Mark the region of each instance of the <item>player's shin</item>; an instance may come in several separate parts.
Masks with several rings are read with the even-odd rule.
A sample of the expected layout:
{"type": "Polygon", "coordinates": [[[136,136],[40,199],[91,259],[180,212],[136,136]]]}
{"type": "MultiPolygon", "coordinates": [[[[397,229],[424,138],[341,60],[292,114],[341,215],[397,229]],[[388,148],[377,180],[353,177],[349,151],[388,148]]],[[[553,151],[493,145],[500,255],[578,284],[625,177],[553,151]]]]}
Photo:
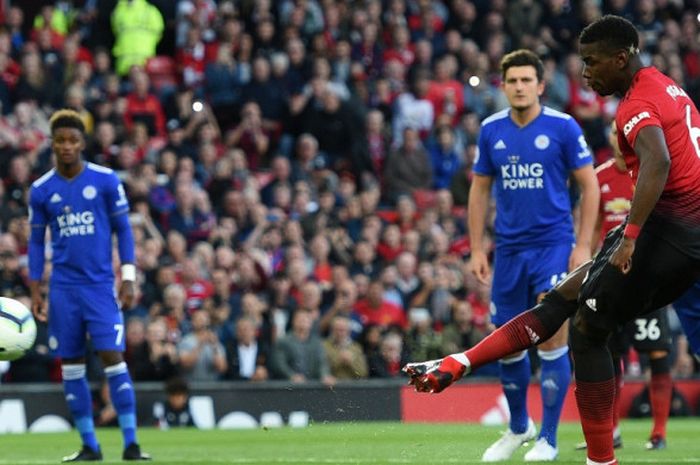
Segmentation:
{"type": "Polygon", "coordinates": [[[668,355],[658,358],[654,358],[650,360],[651,371],[650,394],[650,400],[654,424],[651,438],[664,439],[666,435],[666,427],[670,411],[670,407],[672,396],[672,380],[670,372],[670,364],[668,355]]]}
{"type": "Polygon", "coordinates": [[[588,459],[589,463],[615,463],[613,444],[613,409],[615,390],[615,381],[612,360],[607,344],[607,333],[589,330],[593,335],[584,335],[576,325],[572,325],[570,341],[574,363],[576,382],[575,393],[583,431],[586,440],[588,459]]]}
{"type": "Polygon", "coordinates": [[[105,372],[109,385],[111,399],[118,416],[119,425],[122,432],[125,448],[136,442],[136,416],[135,407],[136,407],[134,390],[132,381],[128,372],[126,363],[122,362],[105,368],[105,372]]]}
{"type": "Polygon", "coordinates": [[[577,306],[576,301],[568,301],[555,291],[550,291],[540,303],[530,310],[521,314],[496,330],[474,347],[465,352],[472,370],[489,363],[496,361],[514,353],[520,352],[545,341],[552,337],[566,320],[575,313],[577,306]]]}
{"type": "Polygon", "coordinates": [[[81,436],[83,445],[87,446],[96,452],[100,449],[96,437],[94,427],[92,405],[92,400],[88,383],[86,377],[86,368],[85,364],[64,364],[62,367],[62,374],[65,397],[76,427],[81,436]]]}

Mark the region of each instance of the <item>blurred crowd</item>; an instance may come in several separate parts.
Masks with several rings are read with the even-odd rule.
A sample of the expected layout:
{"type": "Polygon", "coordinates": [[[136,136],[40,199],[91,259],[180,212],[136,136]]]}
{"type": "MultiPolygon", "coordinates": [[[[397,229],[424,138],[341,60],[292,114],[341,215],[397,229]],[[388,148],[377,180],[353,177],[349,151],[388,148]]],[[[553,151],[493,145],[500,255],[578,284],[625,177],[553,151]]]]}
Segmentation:
{"type": "MultiPolygon", "coordinates": [[[[138,305],[126,313],[127,360],[136,381],[159,381],[182,375],[187,381],[284,379],[294,382],[397,377],[404,362],[434,358],[471,347],[489,332],[489,288],[477,282],[470,271],[465,215],[480,120],[508,105],[500,90],[499,61],[505,53],[523,46],[539,53],[546,66],[544,104],[575,116],[600,163],[611,155],[605,138],[618,101],[599,97],[583,83],[575,42],[581,29],[603,13],[627,16],[642,32],[642,56],[683,86],[697,103],[700,99],[700,3],[696,0],[363,0],[164,0],[6,1],[0,2],[0,238],[0,295],[27,300],[27,194],[31,182],[52,166],[47,119],[54,110],[69,106],[82,114],[89,139],[84,159],[116,170],[129,197],[137,253],[138,305]]],[[[3,375],[6,382],[57,381],[61,372],[48,352],[46,330],[42,325],[36,347],[3,375]]],[[[690,377],[697,370],[679,335],[674,370],[677,377],[690,377]]]]}

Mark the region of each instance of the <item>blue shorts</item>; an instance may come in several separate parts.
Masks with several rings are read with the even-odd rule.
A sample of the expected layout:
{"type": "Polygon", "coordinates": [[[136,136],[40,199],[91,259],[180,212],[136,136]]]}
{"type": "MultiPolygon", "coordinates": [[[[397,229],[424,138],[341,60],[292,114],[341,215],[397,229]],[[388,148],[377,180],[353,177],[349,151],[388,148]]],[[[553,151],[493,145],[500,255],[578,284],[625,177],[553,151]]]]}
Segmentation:
{"type": "Polygon", "coordinates": [[[673,303],[673,306],[679,319],[690,346],[694,354],[700,354],[700,282],[696,282],[689,290],[673,303]]]}
{"type": "Polygon", "coordinates": [[[515,251],[495,249],[494,270],[491,296],[491,315],[492,321],[496,326],[500,326],[535,305],[538,294],[549,290],[565,277],[568,272],[568,263],[572,248],[570,244],[515,251]]]}
{"type": "Polygon", "coordinates": [[[49,321],[48,325],[49,337],[49,344],[52,354],[64,358],[78,358],[85,356],[86,344],[86,335],[89,335],[93,348],[99,351],[116,351],[123,352],[125,348],[124,335],[124,325],[122,313],[118,305],[112,285],[98,284],[64,287],[50,286],[49,295],[49,321]]]}

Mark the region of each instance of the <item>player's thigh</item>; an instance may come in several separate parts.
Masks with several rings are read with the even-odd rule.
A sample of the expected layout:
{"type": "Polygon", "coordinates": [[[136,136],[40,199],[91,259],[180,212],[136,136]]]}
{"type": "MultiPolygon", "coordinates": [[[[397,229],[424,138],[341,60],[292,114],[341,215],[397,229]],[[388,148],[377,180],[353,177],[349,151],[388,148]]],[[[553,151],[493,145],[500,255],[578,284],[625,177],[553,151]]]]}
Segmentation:
{"type": "Polygon", "coordinates": [[[81,291],[81,299],[86,309],[85,314],[86,326],[94,348],[98,351],[114,351],[123,352],[125,347],[125,330],[122,312],[119,307],[112,287],[103,285],[84,286],[81,291]]]}
{"type": "Polygon", "coordinates": [[[501,326],[530,307],[529,296],[529,287],[527,277],[527,259],[522,253],[512,252],[504,252],[497,249],[495,254],[494,267],[491,295],[491,321],[497,326],[501,326]]]}
{"type": "Polygon", "coordinates": [[[568,270],[569,259],[572,249],[571,245],[566,244],[535,249],[528,252],[528,281],[531,289],[533,301],[539,296],[553,288],[567,276],[568,270]]]}
{"type": "Polygon", "coordinates": [[[622,237],[622,229],[607,237],[600,252],[596,257],[582,286],[579,296],[579,311],[577,316],[588,326],[614,331],[617,326],[668,304],[680,296],[696,280],[698,263],[665,241],[643,232],[637,240],[632,260],[632,269],[625,275],[618,268],[610,265],[609,259],[622,237]]]}
{"type": "Polygon", "coordinates": [[[84,356],[85,350],[85,342],[86,326],[80,302],[75,296],[79,289],[72,287],[64,287],[50,286],[48,296],[48,304],[49,316],[48,325],[49,347],[53,355],[66,359],[71,359],[84,356]]]}
{"type": "Polygon", "coordinates": [[[638,353],[649,353],[655,351],[663,351],[670,352],[672,345],[672,336],[669,324],[667,312],[667,307],[664,307],[638,317],[627,323],[626,328],[627,333],[632,345],[638,353]]]}

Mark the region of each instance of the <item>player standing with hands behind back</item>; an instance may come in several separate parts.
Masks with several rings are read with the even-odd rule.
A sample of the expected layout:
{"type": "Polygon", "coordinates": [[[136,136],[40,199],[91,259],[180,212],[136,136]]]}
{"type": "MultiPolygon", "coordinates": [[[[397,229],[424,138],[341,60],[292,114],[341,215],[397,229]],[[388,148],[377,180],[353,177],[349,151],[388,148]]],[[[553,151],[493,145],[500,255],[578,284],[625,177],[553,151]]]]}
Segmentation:
{"type": "Polygon", "coordinates": [[[125,309],[132,306],[135,293],[134,243],[128,217],[129,207],[123,186],[111,169],[83,161],[81,153],[85,147],[85,129],[78,113],[71,110],[59,110],[50,118],[50,125],[56,166],[31,185],[29,222],[32,228],[29,249],[30,284],[33,312],[36,318],[49,323],[49,345],[54,355],[61,357],[64,392],[77,429],[80,433],[83,444],[80,451],[63,458],[64,462],[102,460],[102,454],[94,432],[91,395],[86,378],[85,353],[87,332],[102,361],[124,440],[123,460],[150,460],[150,455],[142,453],[136,439],[135,395],[132,382],[122,355],[124,348],[124,322],[114,291],[114,276],[112,262],[112,234],[116,233],[122,266],[119,299],[125,309]],[[52,263],[47,309],[41,291],[41,282],[44,270],[45,252],[44,238],[47,225],[51,231],[52,263]]]}
{"type": "MultiPolygon", "coordinates": [[[[496,244],[492,290],[492,322],[499,327],[533,305],[570,271],[591,258],[591,242],[598,209],[599,191],[590,153],[580,127],[571,116],[541,105],[538,99],[544,90],[544,66],[539,57],[529,50],[516,50],[501,60],[502,88],[511,106],[483,120],[468,207],[469,234],[472,247],[471,264],[478,279],[487,284],[490,277],[488,258],[483,246],[483,235],[493,184],[496,198],[496,244]],[[575,241],[568,182],[571,174],[582,190],[580,227],[575,241]]],[[[534,448],[525,454],[525,461],[553,461],[557,456],[556,432],[571,373],[567,342],[567,324],[555,336],[537,347],[541,362],[541,388],[543,408],[542,428],[534,448]]],[[[500,377],[511,414],[509,430],[483,453],[482,461],[489,462],[506,460],[525,442],[535,438],[535,425],[528,415],[526,403],[531,370],[527,350],[500,360],[500,377]]]]}

